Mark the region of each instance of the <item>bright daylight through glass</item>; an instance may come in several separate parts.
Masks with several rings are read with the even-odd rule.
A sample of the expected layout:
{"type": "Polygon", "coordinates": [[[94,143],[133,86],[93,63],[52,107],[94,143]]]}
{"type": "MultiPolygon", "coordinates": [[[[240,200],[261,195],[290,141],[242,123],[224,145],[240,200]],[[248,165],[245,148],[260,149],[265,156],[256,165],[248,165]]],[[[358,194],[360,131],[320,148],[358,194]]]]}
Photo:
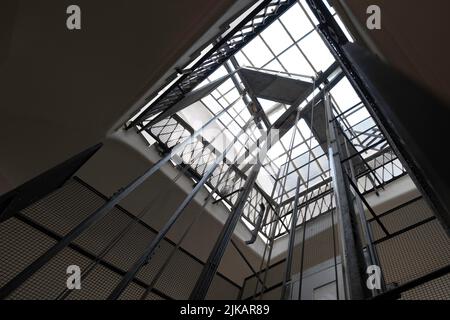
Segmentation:
{"type": "MultiPolygon", "coordinates": [[[[325,82],[316,85],[315,80],[328,71],[327,82],[337,81],[330,91],[334,116],[338,117],[350,148],[356,152],[363,151],[357,160],[366,165],[357,175],[360,191],[364,192],[381,186],[388,181],[402,175],[405,171],[359,98],[349,81],[343,76],[332,55],[316,29],[317,21],[304,0],[297,2],[267,28],[253,39],[193,90],[198,90],[221,79],[228,78],[209,94],[181,111],[176,116],[159,122],[146,131],[152,136],[170,146],[188,137],[192,130],[197,130],[207,121],[225,109],[229,107],[201,136],[210,144],[192,143],[183,153],[183,158],[200,176],[215,158],[214,152],[223,152],[232,141],[237,140],[225,158],[230,163],[237,159],[244,160],[234,164],[238,167],[225,178],[224,174],[230,165],[223,162],[216,171],[208,186],[210,192],[216,187],[215,198],[220,199],[230,209],[237,199],[239,191],[252,166],[248,164],[257,157],[257,149],[249,150],[289,108],[290,104],[258,97],[258,103],[262,108],[264,121],[253,117],[248,106],[252,100],[237,70],[252,70],[309,83],[309,95],[299,104],[300,111],[309,103],[318,103],[325,82]],[[222,199],[217,191],[229,197],[222,199]]],[[[242,218],[249,229],[253,230],[259,214],[259,204],[269,197],[272,201],[259,234],[264,239],[270,238],[271,233],[276,237],[285,234],[290,223],[297,180],[300,179],[300,191],[306,204],[301,207],[297,225],[326,212],[333,208],[332,191],[326,143],[317,131],[321,130],[309,113],[305,112],[296,125],[290,128],[268,151],[254,189],[250,195],[242,218]],[[294,144],[289,145],[294,134],[294,144]]],[[[335,12],[330,8],[338,24],[344,27],[335,12]]],[[[344,28],[346,36],[352,38],[344,28]]]]}

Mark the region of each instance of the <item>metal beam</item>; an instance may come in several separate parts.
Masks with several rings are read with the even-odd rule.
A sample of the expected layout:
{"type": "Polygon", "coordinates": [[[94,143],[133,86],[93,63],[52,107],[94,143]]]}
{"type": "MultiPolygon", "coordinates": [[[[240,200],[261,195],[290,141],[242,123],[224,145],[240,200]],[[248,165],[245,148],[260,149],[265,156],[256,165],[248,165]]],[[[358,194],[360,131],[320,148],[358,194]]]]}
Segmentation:
{"type": "Polygon", "coordinates": [[[234,194],[241,191],[243,189],[241,188],[238,189],[233,191],[227,194],[220,197],[212,202],[212,204],[215,204],[219,202],[224,199],[225,199],[234,194]]]}
{"type": "Polygon", "coordinates": [[[353,179],[349,179],[349,183],[359,199],[363,202],[365,206],[369,211],[372,216],[373,220],[377,222],[377,223],[385,234],[388,236],[390,234],[389,232],[383,224],[363,195],[362,195],[354,181],[351,180],[353,179]]]}
{"type": "MultiPolygon", "coordinates": [[[[295,243],[295,237],[296,229],[299,198],[300,180],[299,175],[297,178],[297,182],[294,202],[294,206],[291,221],[291,227],[289,233],[288,253],[286,263],[283,280],[283,284],[282,288],[281,299],[287,299],[286,294],[286,289],[287,283],[291,278],[291,272],[293,255],[293,251],[295,243]]],[[[305,233],[305,228],[304,231],[305,233]]]]}

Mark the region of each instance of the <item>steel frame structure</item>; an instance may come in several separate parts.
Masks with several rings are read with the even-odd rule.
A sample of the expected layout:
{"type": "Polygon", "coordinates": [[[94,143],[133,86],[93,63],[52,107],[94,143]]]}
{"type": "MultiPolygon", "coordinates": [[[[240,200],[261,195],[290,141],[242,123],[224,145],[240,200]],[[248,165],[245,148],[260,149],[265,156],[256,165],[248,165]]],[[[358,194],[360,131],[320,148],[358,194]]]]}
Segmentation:
{"type": "MultiPolygon", "coordinates": [[[[350,143],[356,152],[341,160],[344,163],[350,161],[354,158],[358,157],[362,161],[355,167],[351,166],[351,171],[356,184],[354,186],[358,196],[363,198],[362,193],[366,193],[374,190],[378,193],[378,188],[383,188],[386,183],[406,173],[401,164],[396,163],[396,167],[394,167],[395,160],[397,160],[395,156],[390,158],[385,155],[392,155],[391,149],[375,122],[368,126],[366,123],[370,123],[372,119],[370,115],[356,123],[351,124],[348,119],[353,115],[365,109],[364,104],[360,102],[345,111],[341,111],[333,97],[331,97],[333,103],[329,102],[333,109],[332,118],[337,122],[346,143],[350,143]],[[386,165],[392,164],[392,171],[389,178],[385,179],[386,165]],[[355,130],[359,126],[363,127],[365,130],[355,130]],[[368,152],[372,152],[369,156],[363,157],[368,152]],[[363,189],[358,191],[358,189],[362,183],[363,189]],[[395,173],[394,168],[398,169],[395,173]]],[[[329,178],[325,176],[317,189],[313,184],[313,191],[318,190],[324,192],[320,192],[314,197],[310,196],[306,202],[299,205],[297,200],[292,205],[292,198],[298,197],[299,183],[297,183],[296,191],[290,199],[274,198],[264,194],[265,199],[271,204],[273,211],[271,215],[266,214],[266,218],[261,226],[261,214],[257,214],[257,201],[253,206],[253,213],[241,214],[247,200],[250,206],[252,199],[248,200],[249,191],[241,184],[236,186],[233,191],[229,190],[225,190],[224,194],[218,193],[216,202],[222,200],[231,206],[232,213],[229,217],[243,216],[247,221],[251,223],[254,229],[253,234],[259,230],[268,239],[269,247],[269,259],[266,265],[269,265],[272,245],[275,238],[281,236],[289,230],[289,225],[291,225],[291,230],[301,224],[305,224],[308,219],[307,214],[307,209],[311,203],[311,198],[314,203],[314,211],[319,203],[319,208],[318,213],[310,212],[309,219],[320,214],[330,210],[332,192],[335,192],[331,186],[331,182],[329,178]],[[306,210],[303,215],[303,219],[297,219],[297,214],[292,215],[292,212],[297,212],[298,207],[302,207],[306,210]],[[226,199],[235,194],[235,203],[226,199]],[[237,197],[238,192],[241,196],[237,197]],[[240,197],[244,194],[244,198],[240,197]],[[284,208],[285,212],[281,212],[284,208]]],[[[170,118],[163,124],[160,117],[161,116],[151,117],[159,112],[163,112],[170,109],[186,95],[186,94],[201,82],[206,80],[206,76],[200,78],[196,77],[203,81],[196,81],[194,86],[188,87],[172,86],[167,90],[138,116],[130,125],[136,125],[139,131],[145,131],[151,135],[159,144],[164,151],[169,152],[172,146],[178,143],[171,141],[174,132],[178,132],[175,136],[175,140],[180,140],[187,135],[176,131],[175,127],[178,127],[180,123],[189,130],[189,125],[183,120],[175,115],[170,118]],[[167,139],[161,138],[167,124],[174,126],[174,129],[170,134],[167,139]],[[144,116],[150,116],[149,121],[143,121],[144,116]],[[162,128],[159,132],[156,129],[162,128]]],[[[257,98],[245,84],[240,84],[233,72],[240,67],[237,61],[232,55],[239,51],[235,49],[230,56],[223,60],[216,59],[216,64],[211,70],[217,70],[230,57],[233,64],[225,64],[227,73],[231,75],[234,86],[241,95],[245,95],[244,99],[246,107],[251,103],[256,104],[259,112],[265,114],[257,98]]],[[[218,242],[214,251],[217,253],[211,253],[210,259],[214,254],[219,255],[215,262],[211,262],[208,271],[204,270],[204,274],[200,279],[191,297],[199,299],[205,296],[210,283],[205,280],[217,267],[220,260],[220,254],[224,249],[229,240],[225,240],[222,236],[224,242],[218,242]],[[202,285],[201,281],[206,281],[202,285]]],[[[290,166],[291,156],[288,161],[284,166],[280,166],[277,177],[274,182],[274,188],[278,183],[284,190],[284,194],[287,195],[294,190],[286,190],[286,184],[288,173],[285,169],[290,166]],[[283,175],[279,176],[281,171],[286,171],[283,175]]],[[[309,155],[309,161],[302,166],[307,167],[309,173],[309,168],[314,160],[320,166],[319,160],[326,157],[326,151],[319,156],[315,156],[311,159],[312,150],[304,152],[309,155]]],[[[201,179],[202,175],[196,166],[193,167],[188,164],[183,164],[188,166],[189,170],[197,179],[201,179]]],[[[263,38],[256,33],[246,39],[251,40],[258,36],[264,43],[274,56],[276,61],[280,61],[277,55],[272,51],[263,38]]],[[[348,291],[346,295],[362,298],[364,289],[361,289],[359,293],[355,293],[355,288],[352,290],[348,291]]],[[[333,88],[326,85],[329,80],[323,77],[321,81],[325,81],[325,86],[318,85],[319,90],[323,90],[326,86],[326,92],[333,88]]],[[[266,114],[262,118],[267,129],[272,126],[266,114]]],[[[280,117],[286,119],[294,109],[285,107],[285,114],[280,117]]],[[[263,192],[251,178],[251,189],[255,185],[259,192],[263,192]]],[[[222,93],[217,99],[223,98],[232,90],[231,89],[222,93]]],[[[293,45],[296,45],[305,58],[308,59],[295,40],[293,45]]],[[[230,230],[234,229],[235,221],[230,225],[224,229],[230,230]]],[[[359,254],[357,248],[353,249],[352,257],[359,254]]],[[[301,131],[298,131],[305,143],[309,142],[303,135],[301,131]]],[[[206,149],[211,148],[211,144],[202,142],[206,149]]],[[[356,282],[348,280],[347,286],[350,287],[356,282]]],[[[361,268],[361,260],[358,268],[360,276],[362,277],[361,268]]],[[[239,172],[245,181],[246,179],[245,172],[239,172]]],[[[287,153],[292,153],[292,145],[289,150],[283,150],[287,153]]],[[[294,165],[294,172],[302,169],[294,165]]],[[[258,121],[254,120],[260,130],[262,129],[258,121]]],[[[376,254],[371,251],[372,262],[376,254]]],[[[328,70],[325,73],[329,75],[333,72],[328,70]]],[[[246,43],[242,42],[240,48],[244,47],[246,43]]],[[[359,238],[354,241],[358,246],[359,238]]],[[[318,32],[320,25],[314,28],[318,32]]],[[[189,71],[195,74],[195,68],[189,71]]],[[[248,60],[243,50],[242,55],[248,60]]],[[[308,60],[312,68],[317,73],[314,67],[308,60]]],[[[299,182],[302,176],[298,176],[298,182],[299,182]]],[[[306,191],[306,193],[310,193],[309,187],[306,191]]],[[[285,73],[290,74],[285,68],[285,73]]],[[[351,229],[356,226],[346,227],[351,229]]],[[[270,19],[271,23],[276,19],[270,19]]],[[[320,92],[314,96],[320,96],[320,92]]],[[[288,268],[286,277],[290,271],[288,268]]],[[[286,27],[281,23],[286,31],[286,27]]],[[[316,105],[312,105],[313,110],[316,105]]],[[[167,131],[163,134],[167,136],[167,131]]],[[[235,168],[238,172],[240,168],[235,168]]],[[[346,175],[344,179],[349,179],[346,175]]],[[[360,203],[360,208],[362,211],[362,206],[360,203]]],[[[198,70],[203,71],[202,67],[198,70]]],[[[251,136],[247,137],[252,140],[251,136]]],[[[309,139],[313,139],[313,135],[309,139]]],[[[316,148],[320,148],[319,144],[316,148]]],[[[348,184],[346,188],[350,188],[348,184]]]]}
{"type": "MultiPolygon", "coordinates": [[[[320,215],[334,211],[338,212],[345,279],[346,297],[352,299],[368,298],[368,293],[363,284],[363,275],[366,266],[377,262],[376,253],[372,246],[398,234],[388,232],[363,196],[371,191],[376,192],[390,182],[408,173],[418,173],[402,164],[409,164],[406,152],[398,146],[397,138],[382,121],[373,98],[345,56],[342,47],[348,40],[323,2],[306,0],[318,23],[313,22],[300,1],[280,0],[267,0],[262,2],[234,27],[217,37],[209,51],[180,72],[175,81],[126,125],[127,129],[136,128],[138,132],[147,133],[157,141],[163,156],[158,162],[117,192],[100,207],[0,289],[0,298],[6,298],[16,289],[92,225],[97,222],[165,164],[171,163],[177,166],[196,183],[194,187],[142,255],[125,274],[108,299],[117,299],[135,277],[140,268],[150,260],[157,246],[201,188],[206,188],[214,199],[228,207],[231,213],[189,298],[204,299],[237,224],[241,218],[251,226],[253,237],[260,235],[266,240],[254,296],[260,283],[264,295],[274,241],[289,232],[289,255],[283,283],[284,291],[291,273],[290,265],[296,230],[301,227],[306,231],[306,223],[320,215]],[[271,106],[284,112],[274,121],[251,89],[238,79],[239,64],[235,56],[239,53],[252,64],[243,47],[258,38],[267,48],[273,58],[285,71],[276,71],[292,79],[299,76],[286,69],[281,60],[284,53],[295,47],[311,68],[313,85],[310,95],[297,100],[289,107],[281,103],[271,106]],[[188,94],[205,82],[230,59],[232,63],[226,65],[226,76],[231,77],[234,87],[218,94],[215,101],[224,100],[226,105],[214,113],[202,100],[204,95],[198,99],[213,116],[198,130],[194,130],[188,122],[175,113],[164,119],[159,116],[170,110],[188,94]],[[324,70],[317,70],[298,44],[315,31],[321,36],[339,65],[335,62],[324,70]],[[221,153],[214,146],[215,136],[210,142],[202,136],[202,129],[217,121],[225,129],[235,122],[242,121],[240,134],[234,134],[231,142],[221,153]],[[299,5],[313,26],[312,30],[296,40],[279,18],[294,5],[299,5]],[[278,22],[292,39],[290,45],[276,54],[260,33],[274,22],[278,22]],[[240,148],[236,157],[245,160],[261,153],[263,140],[269,150],[278,144],[282,152],[267,161],[261,160],[243,167],[229,162],[227,155],[239,140],[240,148]],[[344,77],[344,73],[359,95],[361,100],[343,110],[332,91],[344,77]],[[369,221],[366,221],[363,204],[372,214],[374,220],[385,233],[385,238],[372,241],[369,221]],[[322,141],[312,116],[323,104],[325,109],[324,127],[327,133],[327,141],[322,141]],[[273,181],[270,195],[258,184],[257,177],[261,170],[266,170],[273,181]],[[364,260],[361,237],[358,230],[358,210],[370,259],[364,260]],[[261,138],[262,133],[270,133],[274,129],[281,129],[281,137],[272,141],[272,136],[261,138]],[[232,109],[237,115],[225,124],[221,115],[229,115],[232,109]],[[230,102],[226,100],[235,88],[239,97],[230,102]],[[292,142],[287,149],[282,141],[290,137],[292,142]],[[288,186],[288,179],[295,177],[296,186],[288,186]],[[297,145],[294,138],[297,134],[301,139],[297,145]],[[241,138],[253,145],[249,149],[241,138]],[[359,112],[358,122],[351,118],[359,112]],[[245,111],[250,112],[247,118],[241,115],[245,111]],[[305,168],[307,172],[306,178],[301,173],[305,168]],[[314,166],[316,174],[309,175],[314,166]],[[306,151],[298,152],[303,147],[307,147],[306,151]],[[244,104],[237,106],[241,98],[244,104]],[[308,111],[311,118],[308,126],[308,111]],[[309,160],[301,163],[302,157],[309,160]]],[[[302,252],[299,297],[301,297],[304,247],[302,252]]],[[[249,66],[262,72],[273,72],[264,68],[270,61],[259,67],[249,66]]]]}

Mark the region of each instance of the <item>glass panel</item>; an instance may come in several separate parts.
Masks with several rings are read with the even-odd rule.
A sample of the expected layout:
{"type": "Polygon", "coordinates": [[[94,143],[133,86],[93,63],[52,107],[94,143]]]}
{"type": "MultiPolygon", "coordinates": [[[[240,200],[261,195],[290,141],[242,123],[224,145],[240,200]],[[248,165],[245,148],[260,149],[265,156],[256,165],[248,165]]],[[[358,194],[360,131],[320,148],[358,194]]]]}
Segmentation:
{"type": "Polygon", "coordinates": [[[316,31],[312,32],[314,33],[309,34],[306,38],[302,40],[299,44],[302,50],[317,71],[324,71],[335,61],[332,55],[329,51],[316,31]]]}
{"type": "Polygon", "coordinates": [[[314,72],[299,50],[296,46],[294,46],[279,56],[279,60],[288,71],[294,73],[302,75],[313,76],[314,72]]]}
{"type": "Polygon", "coordinates": [[[280,20],[294,39],[296,41],[309,32],[313,29],[313,26],[299,5],[295,4],[292,8],[288,10],[285,14],[281,16],[280,20]]]}
{"type": "Polygon", "coordinates": [[[266,30],[261,33],[261,35],[267,44],[277,56],[281,52],[294,42],[291,39],[278,21],[273,22],[266,30]]]}
{"type": "Polygon", "coordinates": [[[357,104],[360,100],[358,96],[348,80],[344,78],[332,89],[330,91],[337,104],[342,112],[357,104]]]}
{"type": "Polygon", "coordinates": [[[246,56],[250,59],[252,64],[256,67],[259,68],[261,67],[274,57],[267,47],[259,37],[258,37],[254,39],[248,44],[247,44],[243,50],[246,56]]]}

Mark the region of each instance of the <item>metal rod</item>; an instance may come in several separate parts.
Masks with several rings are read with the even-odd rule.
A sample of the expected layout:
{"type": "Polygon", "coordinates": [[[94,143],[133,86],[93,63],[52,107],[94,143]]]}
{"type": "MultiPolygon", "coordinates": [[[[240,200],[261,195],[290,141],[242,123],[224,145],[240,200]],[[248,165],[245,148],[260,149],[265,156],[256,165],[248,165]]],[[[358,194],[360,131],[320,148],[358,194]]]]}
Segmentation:
{"type": "MultiPolygon", "coordinates": [[[[298,104],[297,106],[297,111],[294,122],[292,135],[289,145],[288,155],[285,167],[284,174],[282,178],[280,178],[284,180],[283,184],[283,188],[279,189],[278,197],[280,197],[282,190],[286,190],[287,176],[287,172],[291,163],[292,159],[292,154],[295,137],[297,130],[298,130],[297,125],[300,118],[300,109],[298,104]]],[[[267,258],[266,268],[265,268],[263,284],[264,284],[263,288],[259,297],[261,301],[264,296],[264,288],[267,278],[269,267],[270,262],[272,257],[273,246],[277,223],[282,221],[278,211],[278,219],[275,226],[274,231],[269,241],[270,246],[269,250],[269,254],[267,258]]],[[[312,102],[312,111],[314,108],[314,103],[312,102]]],[[[298,179],[302,178],[301,177],[299,172],[298,179]]],[[[314,85],[312,91],[314,93],[314,85]]],[[[287,227],[286,230],[290,230],[287,227]]],[[[281,182],[280,185],[281,187],[281,182]]]]}
{"type": "Polygon", "coordinates": [[[248,245],[252,244],[256,241],[258,233],[261,227],[262,222],[265,211],[265,206],[261,202],[260,207],[260,211],[256,222],[255,227],[252,233],[251,239],[245,242],[248,245]]]}
{"type": "MultiPolygon", "coordinates": [[[[337,68],[337,64],[333,64],[332,66],[328,68],[326,72],[319,76],[314,82],[319,84],[326,79],[326,77],[330,74],[337,68]]],[[[324,91],[333,87],[343,77],[342,73],[337,76],[328,84],[317,94],[319,94],[324,91]]],[[[260,269],[257,273],[261,273],[267,249],[270,244],[270,239],[264,248],[263,256],[261,260],[261,264],[260,269]]],[[[269,235],[269,239],[273,237],[276,229],[276,226],[281,219],[277,213],[277,222],[273,223],[274,227],[271,227],[270,233],[274,233],[271,235],[269,235]]],[[[295,106],[293,110],[292,107],[281,116],[280,119],[282,118],[284,119],[281,123],[287,119],[294,109],[295,110],[295,106]]],[[[273,188],[271,197],[273,198],[276,188],[277,183],[281,173],[281,169],[278,172],[277,178],[273,188]]],[[[258,282],[256,282],[255,291],[253,297],[255,298],[258,291],[258,282]]],[[[311,100],[302,110],[306,108],[311,104],[311,108],[315,108],[311,100]]],[[[278,119],[274,126],[274,127],[281,126],[278,119]]],[[[296,119],[299,115],[299,110],[297,109],[296,119]]],[[[283,134],[289,130],[282,130],[283,134]]],[[[264,292],[264,284],[262,290],[264,292]]],[[[264,270],[268,269],[266,267],[264,270]]]]}
{"type": "MultiPolygon", "coordinates": [[[[363,160],[361,161],[366,165],[369,172],[370,173],[374,176],[375,180],[378,182],[381,187],[383,187],[383,183],[378,177],[378,176],[375,171],[371,168],[366,159],[361,156],[359,160],[363,160]]],[[[346,147],[347,153],[348,154],[349,154],[347,142],[350,143],[352,143],[345,133],[344,132],[342,128],[340,128],[342,133],[342,135],[344,138],[344,143],[346,147]]],[[[373,180],[372,183],[375,189],[377,194],[378,194],[378,189],[373,180]]],[[[339,124],[335,124],[338,126],[339,128],[339,124]]],[[[350,161],[353,159],[349,159],[350,161]]],[[[352,165],[351,165],[352,167],[354,166],[352,165]]],[[[355,175],[354,172],[353,175],[355,175]]]]}
{"type": "Polygon", "coordinates": [[[337,115],[332,118],[333,121],[336,120],[341,117],[348,113],[349,111],[352,111],[351,113],[345,116],[347,117],[354,113],[355,112],[359,111],[360,109],[354,110],[354,109],[358,107],[364,107],[363,103],[360,101],[354,105],[346,110],[337,115]]]}
{"type": "MultiPolygon", "coordinates": [[[[363,195],[362,195],[354,181],[349,177],[349,181],[350,185],[356,194],[358,199],[360,199],[368,209],[372,216],[374,221],[378,222],[377,223],[383,231],[387,236],[391,234],[389,232],[369,204],[363,195]]],[[[367,221],[367,219],[364,220],[367,221]]]]}
{"type": "MultiPolygon", "coordinates": [[[[256,272],[255,270],[243,253],[232,238],[231,238],[230,242],[236,250],[240,256],[241,257],[252,272],[253,273],[255,274],[256,272]]],[[[258,276],[257,280],[261,281],[258,276]]]]}
{"type": "MultiPolygon", "coordinates": [[[[378,175],[374,169],[372,168],[364,157],[360,156],[361,157],[357,160],[361,160],[375,179],[381,187],[381,188],[385,188],[383,186],[383,182],[379,179],[378,175]]],[[[339,124],[337,124],[341,130],[342,135],[344,138],[344,142],[346,146],[347,152],[347,154],[350,154],[349,150],[348,152],[347,142],[353,145],[352,141],[350,140],[344,132],[342,128],[340,128],[339,124]]],[[[375,183],[376,182],[372,180],[370,175],[367,176],[371,179],[371,180],[375,190],[378,196],[378,189],[375,183]]]]}
{"type": "Polygon", "coordinates": [[[293,255],[293,251],[295,243],[295,236],[297,220],[298,205],[299,199],[300,179],[298,175],[297,179],[296,194],[295,192],[294,206],[292,214],[291,223],[291,228],[289,233],[288,253],[284,275],[282,288],[281,299],[287,299],[286,294],[286,290],[287,282],[290,280],[291,276],[292,261],[293,255]]]}
{"type": "MultiPolygon", "coordinates": [[[[152,205],[153,201],[149,201],[147,207],[146,205],[136,217],[138,219],[134,219],[127,224],[124,229],[115,236],[102,251],[101,251],[87,268],[82,271],[81,277],[85,280],[94,269],[102,260],[114,247],[120,240],[122,240],[129,230],[136,225],[140,223],[141,219],[149,210],[152,205]]],[[[67,287],[61,293],[55,300],[62,300],[66,298],[71,292],[67,287]]],[[[181,173],[177,175],[171,180],[175,183],[188,169],[186,165],[180,172],[181,173]]],[[[161,191],[159,191],[156,197],[152,199],[157,198],[161,195],[161,191]]]]}
{"type": "MultiPolygon", "coordinates": [[[[280,196],[281,191],[286,189],[285,187],[287,180],[287,172],[290,164],[292,160],[292,154],[295,137],[296,133],[298,129],[297,127],[300,117],[300,110],[299,106],[301,101],[296,101],[295,108],[296,106],[296,114],[293,126],[294,130],[292,134],[288,152],[288,155],[285,167],[284,173],[281,179],[284,179],[283,188],[280,188],[278,196],[280,196]]],[[[266,265],[264,277],[264,285],[267,278],[267,269],[270,263],[273,247],[275,232],[271,237],[270,242],[270,246],[267,264],[266,265]]],[[[316,79],[313,79],[313,83],[312,90],[313,96],[311,102],[311,113],[313,116],[315,104],[314,103],[315,99],[314,90],[315,92],[316,79]]],[[[259,297],[260,300],[262,300],[264,293],[264,287],[259,297]]],[[[285,292],[286,291],[282,291],[282,294],[281,298],[283,299],[285,292]]],[[[278,213],[278,221],[282,221],[280,216],[278,213]]],[[[299,172],[298,176],[298,180],[302,178],[299,172]]],[[[312,129],[311,131],[311,135],[309,140],[312,141],[312,129]]],[[[311,153],[309,153],[309,159],[311,159],[311,153]]],[[[295,235],[295,227],[293,232],[295,235]]],[[[308,184],[308,181],[305,182],[308,184]]],[[[288,228],[285,229],[288,230],[288,228]]]]}
{"type": "MultiPolygon", "coordinates": [[[[277,219],[273,224],[267,245],[265,249],[269,247],[267,261],[264,270],[264,276],[261,290],[261,294],[259,295],[259,299],[262,300],[262,297],[265,291],[267,278],[268,270],[270,269],[269,266],[271,260],[274,238],[278,225],[281,219],[278,213],[277,215],[277,219]]],[[[261,261],[264,262],[264,259],[261,261]]],[[[256,296],[256,291],[255,294],[256,296]]]]}
{"type": "MultiPolygon", "coordinates": [[[[274,225],[278,224],[276,222],[269,226],[269,228],[268,241],[266,242],[261,260],[261,262],[257,275],[261,275],[268,246],[269,246],[269,239],[273,237],[274,229],[275,229],[274,225]]],[[[276,186],[278,182],[278,179],[276,179],[274,185],[272,189],[271,196],[272,198],[274,195],[276,190],[276,186]]],[[[255,287],[253,298],[255,298],[258,291],[259,282],[257,280],[255,287]]],[[[266,290],[265,289],[265,284],[266,283],[262,282],[262,291],[266,290]]],[[[277,178],[279,177],[281,170],[279,170],[277,174],[277,178]]],[[[269,208],[267,208],[267,214],[266,219],[267,219],[269,208]]],[[[271,210],[275,211],[277,208],[271,210]]]]}
{"type": "MultiPolygon", "coordinates": [[[[267,155],[264,151],[266,148],[262,147],[258,153],[257,162],[253,167],[248,177],[242,190],[239,195],[235,206],[232,212],[229,216],[210,254],[206,263],[203,268],[194,288],[191,293],[190,299],[195,300],[203,300],[206,296],[210,285],[233,233],[237,223],[241,216],[248,197],[256,181],[259,172],[262,166],[263,158],[267,155]]],[[[265,137],[264,145],[266,146],[271,143],[268,139],[270,133],[270,129],[268,133],[265,137]]]]}
{"type": "Polygon", "coordinates": [[[387,141],[385,140],[387,139],[383,138],[381,140],[361,150],[354,154],[349,156],[346,158],[340,161],[344,162],[343,163],[369,150],[374,148],[376,146],[387,141]]]}
{"type": "Polygon", "coordinates": [[[224,195],[217,199],[212,202],[212,204],[215,204],[219,202],[224,199],[225,199],[234,194],[238,192],[242,191],[242,188],[240,188],[238,189],[233,191],[225,195],[224,195]]]}
{"type": "Polygon", "coordinates": [[[308,207],[305,207],[305,211],[303,221],[302,246],[301,255],[300,262],[301,260],[300,266],[299,279],[298,300],[302,300],[303,277],[304,261],[304,255],[306,243],[306,239],[307,215],[308,207]]]}

